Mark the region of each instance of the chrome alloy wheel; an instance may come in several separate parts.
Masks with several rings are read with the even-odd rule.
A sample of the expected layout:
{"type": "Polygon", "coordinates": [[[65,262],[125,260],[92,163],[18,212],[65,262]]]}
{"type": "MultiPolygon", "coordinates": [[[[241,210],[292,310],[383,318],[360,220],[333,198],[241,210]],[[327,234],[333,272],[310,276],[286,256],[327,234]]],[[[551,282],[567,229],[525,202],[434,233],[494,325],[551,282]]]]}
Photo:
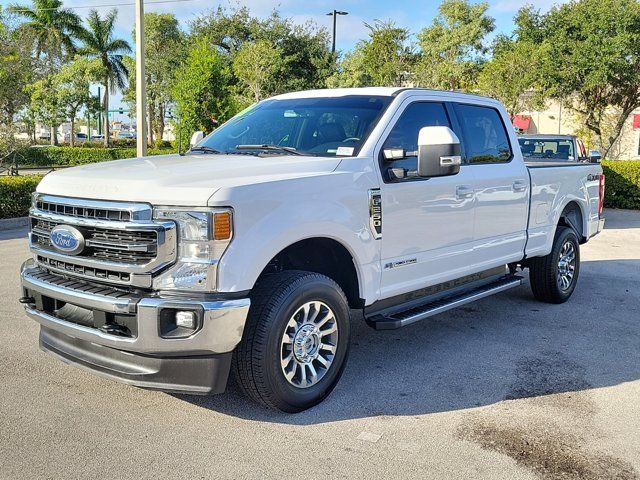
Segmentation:
{"type": "Polygon", "coordinates": [[[574,278],[576,262],[576,251],[574,243],[570,241],[566,241],[561,248],[559,258],[557,269],[557,283],[559,288],[563,291],[567,291],[571,286],[574,278]]]}
{"type": "Polygon", "coordinates": [[[281,366],[283,374],[290,384],[299,388],[307,388],[313,386],[322,379],[332,365],[336,353],[338,338],[338,327],[337,320],[333,312],[325,303],[318,301],[312,301],[304,304],[293,314],[286,326],[282,337],[281,348],[281,366]]]}

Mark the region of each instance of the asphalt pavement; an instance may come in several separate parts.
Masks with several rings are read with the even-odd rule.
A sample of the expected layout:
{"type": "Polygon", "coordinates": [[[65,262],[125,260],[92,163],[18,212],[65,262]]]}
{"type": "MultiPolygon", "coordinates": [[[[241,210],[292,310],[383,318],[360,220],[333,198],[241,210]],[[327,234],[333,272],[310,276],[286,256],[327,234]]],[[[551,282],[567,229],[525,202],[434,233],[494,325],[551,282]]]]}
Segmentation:
{"type": "Polygon", "coordinates": [[[397,331],[373,331],[354,313],[352,321],[352,348],[348,366],[337,388],[322,405],[294,416],[263,409],[242,397],[233,385],[224,395],[202,397],[166,394],[118,384],[67,365],[38,350],[38,325],[25,316],[19,303],[18,265],[28,256],[24,230],[0,231],[0,479],[161,479],[324,478],[501,479],[640,479],[640,212],[608,211],[606,230],[582,248],[582,266],[578,287],[570,301],[560,306],[537,303],[525,285],[397,331]]]}

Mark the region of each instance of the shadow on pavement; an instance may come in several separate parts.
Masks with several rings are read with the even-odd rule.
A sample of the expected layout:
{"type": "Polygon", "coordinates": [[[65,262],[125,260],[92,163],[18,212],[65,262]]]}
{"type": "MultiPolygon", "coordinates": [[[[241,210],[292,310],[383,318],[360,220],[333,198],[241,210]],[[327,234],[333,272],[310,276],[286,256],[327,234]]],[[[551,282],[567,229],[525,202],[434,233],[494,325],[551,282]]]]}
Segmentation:
{"type": "Polygon", "coordinates": [[[19,227],[21,228],[6,230],[0,230],[0,240],[24,239],[26,241],[27,239],[28,229],[23,227],[19,227]]]}
{"type": "Polygon", "coordinates": [[[241,418],[297,425],[309,425],[355,418],[389,415],[417,415],[489,405],[504,400],[610,386],[640,379],[640,308],[638,300],[640,289],[640,260],[583,262],[579,286],[570,301],[562,305],[550,305],[536,302],[526,285],[396,331],[373,331],[360,318],[352,317],[352,341],[350,357],[343,376],[333,393],[319,406],[297,415],[287,415],[261,408],[243,397],[233,384],[224,395],[205,397],[176,395],[176,397],[198,406],[241,418]]]}

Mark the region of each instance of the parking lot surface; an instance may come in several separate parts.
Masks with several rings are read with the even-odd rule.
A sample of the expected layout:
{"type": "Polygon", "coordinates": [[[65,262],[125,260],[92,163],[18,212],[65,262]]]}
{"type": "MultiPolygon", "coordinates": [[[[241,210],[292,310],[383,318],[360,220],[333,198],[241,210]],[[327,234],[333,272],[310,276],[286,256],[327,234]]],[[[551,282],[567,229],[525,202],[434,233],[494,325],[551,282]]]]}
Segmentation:
{"type": "Polygon", "coordinates": [[[324,403],[302,414],[288,415],[263,409],[244,399],[233,385],[224,395],[209,397],[169,395],[114,383],[67,365],[38,350],[38,325],[25,316],[19,303],[18,265],[28,256],[24,230],[0,231],[0,479],[174,478],[351,478],[524,479],[531,478],[640,479],[640,212],[608,211],[606,230],[583,247],[580,280],[572,299],[563,305],[546,305],[533,300],[528,284],[400,330],[372,331],[354,314],[351,356],[341,383],[324,403]]]}

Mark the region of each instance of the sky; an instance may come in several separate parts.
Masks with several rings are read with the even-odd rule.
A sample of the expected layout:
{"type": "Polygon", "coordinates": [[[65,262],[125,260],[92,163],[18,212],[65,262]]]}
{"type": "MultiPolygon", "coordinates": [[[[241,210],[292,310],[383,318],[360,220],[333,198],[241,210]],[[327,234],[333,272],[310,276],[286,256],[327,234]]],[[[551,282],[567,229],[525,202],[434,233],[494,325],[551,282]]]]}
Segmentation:
{"type": "MultiPolygon", "coordinates": [[[[331,31],[332,18],[326,14],[335,8],[350,13],[346,16],[339,16],[337,20],[337,49],[343,51],[351,50],[359,40],[367,37],[367,29],[364,23],[372,23],[376,20],[392,20],[400,26],[406,27],[414,34],[430,24],[437,13],[439,1],[435,0],[255,0],[234,1],[190,0],[176,2],[169,0],[162,0],[168,3],[145,4],[145,12],[174,13],[185,30],[192,20],[219,6],[231,8],[238,6],[247,6],[254,15],[262,17],[268,15],[276,8],[282,16],[292,18],[294,22],[301,23],[311,20],[331,31]]],[[[132,5],[118,5],[117,35],[131,41],[131,34],[134,24],[134,11],[133,0],[63,0],[63,5],[73,9],[83,18],[91,8],[96,8],[101,14],[114,7],[104,5],[123,4],[132,5]]],[[[548,0],[535,1],[529,0],[488,0],[489,6],[488,14],[495,19],[496,29],[495,33],[511,33],[514,27],[513,19],[518,9],[526,4],[532,4],[544,11],[558,1],[548,0]]],[[[29,4],[31,0],[0,0],[0,4],[4,7],[12,3],[29,4]]],[[[111,102],[115,109],[121,105],[121,95],[115,95],[111,102]]]]}

